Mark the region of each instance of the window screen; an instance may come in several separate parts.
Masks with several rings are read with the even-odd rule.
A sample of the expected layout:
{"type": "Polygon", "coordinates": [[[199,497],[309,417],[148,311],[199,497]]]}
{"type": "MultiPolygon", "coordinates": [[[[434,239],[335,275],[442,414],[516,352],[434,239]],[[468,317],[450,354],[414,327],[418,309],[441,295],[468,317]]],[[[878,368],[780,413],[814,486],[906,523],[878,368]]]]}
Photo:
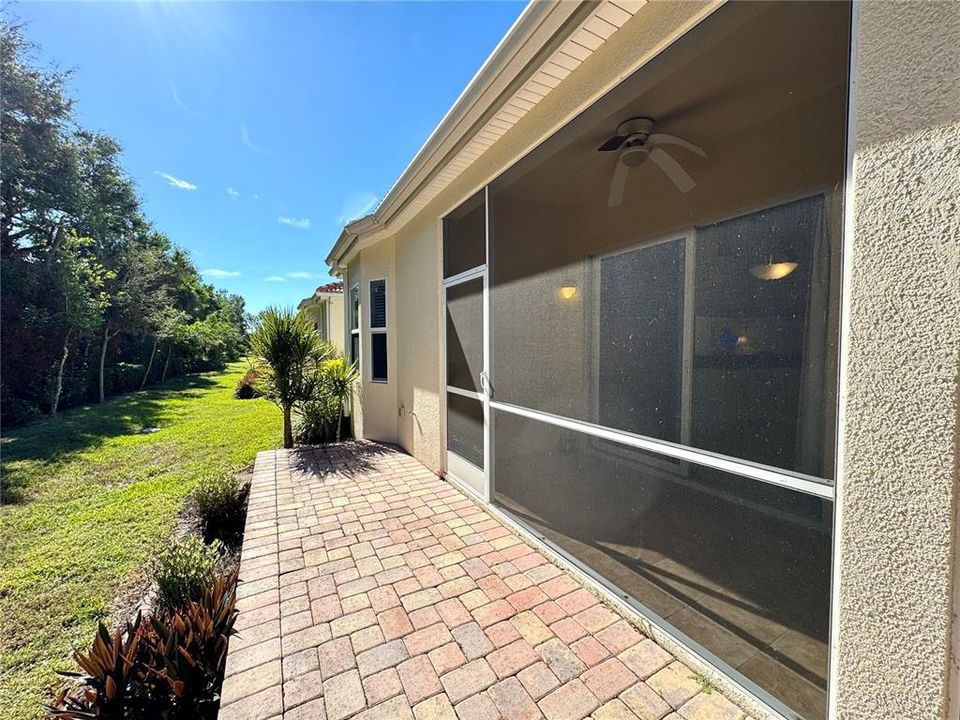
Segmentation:
{"type": "Polygon", "coordinates": [[[380,279],[370,281],[370,324],[371,328],[386,328],[386,295],[385,280],[380,279]]]}
{"type": "Polygon", "coordinates": [[[684,241],[680,239],[603,258],[600,262],[599,342],[598,409],[600,423],[642,435],[680,443],[684,278],[684,241]]]}
{"type": "Polygon", "coordinates": [[[385,383],[388,379],[387,340],[387,333],[373,333],[371,336],[371,380],[385,383]]]}
{"type": "Polygon", "coordinates": [[[533,529],[583,561],[676,628],[723,659],[735,670],[800,709],[806,718],[823,717],[828,651],[832,502],[690,463],[659,467],[648,453],[533,420],[494,410],[494,484],[496,501],[533,529]]]}
{"type": "Polygon", "coordinates": [[[446,288],[446,331],[447,381],[448,385],[475,392],[481,391],[480,374],[483,367],[483,278],[477,278],[446,288]]]}
{"type": "Polygon", "coordinates": [[[494,180],[487,190],[490,378],[493,394],[492,485],[498,501],[717,656],[727,669],[751,679],[783,716],[820,720],[826,716],[832,495],[836,417],[837,349],[851,9],[849,3],[727,3],[494,180]],[[596,151],[630,118],[651,118],[654,148],[645,155],[596,151]],[[719,454],[729,460],[724,472],[708,469],[719,454]],[[797,473],[824,481],[805,488],[797,473]],[[663,135],[681,137],[696,148],[674,144],[663,135]],[[653,440],[637,451],[635,435],[653,440]],[[560,430],[553,415],[573,422],[560,430]],[[676,459],[676,444],[684,446],[685,460],[676,459]]]}
{"type": "Polygon", "coordinates": [[[448,449],[479,468],[483,468],[484,464],[483,459],[484,433],[483,406],[481,402],[474,399],[447,392],[447,441],[448,449]]]}
{"type": "Polygon", "coordinates": [[[443,248],[444,278],[448,278],[484,264],[486,260],[486,208],[484,191],[481,191],[460,206],[444,219],[444,237],[443,248]]]}

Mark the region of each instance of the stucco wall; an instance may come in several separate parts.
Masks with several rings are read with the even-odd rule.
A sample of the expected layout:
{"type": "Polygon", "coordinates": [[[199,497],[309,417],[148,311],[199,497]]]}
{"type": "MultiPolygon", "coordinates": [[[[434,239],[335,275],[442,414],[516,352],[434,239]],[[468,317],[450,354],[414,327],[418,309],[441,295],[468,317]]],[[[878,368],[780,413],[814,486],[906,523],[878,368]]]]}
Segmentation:
{"type": "Polygon", "coordinates": [[[328,333],[329,339],[337,348],[342,353],[344,350],[344,299],[342,295],[331,297],[328,303],[328,333]]]}
{"type": "Polygon", "coordinates": [[[860,4],[854,178],[855,206],[852,235],[847,238],[848,281],[845,386],[841,399],[842,478],[840,488],[839,579],[834,676],[837,716],[845,720],[953,720],[960,716],[956,706],[947,715],[947,696],[951,611],[956,569],[954,548],[958,476],[958,351],[960,347],[960,60],[960,4],[867,2],[860,4]]]}
{"type": "Polygon", "coordinates": [[[366,361],[362,365],[361,372],[364,436],[388,442],[397,442],[397,351],[398,343],[396,306],[397,288],[394,272],[394,239],[389,239],[362,251],[360,264],[361,340],[361,358],[366,361]],[[369,290],[370,280],[386,278],[387,306],[388,381],[384,383],[371,381],[370,303],[369,290]]]}
{"type": "Polygon", "coordinates": [[[439,235],[437,218],[422,214],[395,237],[398,357],[397,364],[397,404],[403,408],[402,415],[398,413],[398,434],[401,445],[433,471],[441,470],[441,452],[440,343],[441,333],[440,302],[439,235]]]}

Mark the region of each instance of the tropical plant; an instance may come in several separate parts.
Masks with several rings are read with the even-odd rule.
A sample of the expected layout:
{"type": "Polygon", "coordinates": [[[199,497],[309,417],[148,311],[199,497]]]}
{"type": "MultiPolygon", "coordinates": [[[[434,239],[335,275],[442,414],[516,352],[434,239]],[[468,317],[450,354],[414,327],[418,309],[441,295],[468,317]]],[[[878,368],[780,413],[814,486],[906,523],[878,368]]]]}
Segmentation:
{"type": "Polygon", "coordinates": [[[269,307],[260,314],[255,327],[249,338],[250,349],[256,359],[261,376],[258,386],[264,396],[279,406],[283,415],[283,448],[293,448],[292,411],[296,404],[308,401],[314,396],[319,378],[318,368],[329,358],[329,346],[321,341],[320,337],[306,319],[289,308],[279,308],[269,307]]]}
{"type": "Polygon", "coordinates": [[[164,548],[158,553],[151,565],[151,575],[157,586],[157,606],[163,610],[172,611],[185,607],[189,602],[198,600],[220,564],[224,551],[222,543],[215,541],[208,545],[196,536],[188,535],[164,548]]]}
{"type": "Polygon", "coordinates": [[[195,506],[204,524],[204,528],[207,536],[223,540],[233,540],[242,530],[242,524],[245,514],[244,510],[247,494],[247,486],[238,482],[233,473],[226,472],[202,478],[192,493],[195,506]]]}
{"type": "Polygon", "coordinates": [[[249,368],[236,385],[234,392],[234,399],[253,399],[262,396],[257,386],[260,376],[260,372],[255,368],[249,368]]]}
{"type": "Polygon", "coordinates": [[[136,710],[142,702],[137,696],[137,680],[142,676],[142,668],[139,664],[142,638],[141,629],[141,617],[138,613],[135,621],[111,635],[103,624],[99,623],[92,647],[88,653],[75,652],[73,657],[83,672],[60,671],[60,675],[78,680],[81,684],[80,690],[72,695],[69,690],[62,690],[51,705],[45,707],[48,717],[69,720],[88,720],[94,718],[106,720],[119,720],[136,716],[136,710]]]}
{"type": "Polygon", "coordinates": [[[343,358],[337,358],[324,363],[322,377],[322,384],[325,392],[336,401],[337,411],[335,441],[340,442],[341,430],[346,402],[351,398],[359,373],[355,363],[348,364],[343,358]]]}
{"type": "Polygon", "coordinates": [[[143,621],[138,613],[136,620],[111,635],[101,622],[89,653],[75,652],[74,657],[82,672],[59,672],[63,676],[78,680],[78,687],[61,689],[44,709],[49,720],[140,720],[144,718],[167,718],[171,720],[195,720],[216,717],[229,639],[234,633],[238,611],[236,607],[236,573],[213,573],[204,581],[197,599],[186,602],[182,608],[159,610],[143,621]]]}
{"type": "Polygon", "coordinates": [[[236,573],[225,575],[216,573],[205,585],[199,600],[189,602],[182,610],[154,615],[147,624],[146,634],[149,657],[149,673],[168,685],[177,718],[197,718],[213,716],[218,705],[220,685],[225,667],[229,639],[235,632],[234,627],[238,614],[235,595],[236,573]]]}
{"type": "Polygon", "coordinates": [[[345,405],[351,396],[358,374],[355,365],[346,363],[333,346],[328,344],[324,354],[332,357],[317,364],[314,368],[315,378],[311,384],[313,392],[310,397],[297,403],[295,407],[297,416],[296,429],[296,438],[299,443],[315,444],[339,441],[345,405]]]}

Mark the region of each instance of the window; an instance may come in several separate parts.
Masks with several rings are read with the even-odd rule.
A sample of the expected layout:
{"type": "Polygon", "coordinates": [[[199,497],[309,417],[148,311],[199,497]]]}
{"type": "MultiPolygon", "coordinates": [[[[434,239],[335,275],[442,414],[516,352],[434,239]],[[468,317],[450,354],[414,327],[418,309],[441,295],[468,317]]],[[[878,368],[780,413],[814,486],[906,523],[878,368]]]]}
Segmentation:
{"type": "MultiPolygon", "coordinates": [[[[490,383],[491,471],[494,501],[640,604],[655,622],[704,655],[782,716],[818,720],[826,717],[842,228],[850,26],[850,4],[753,2],[724,5],[491,183],[487,191],[490,383]],[[625,124],[634,137],[615,151],[598,152],[625,124]],[[699,149],[657,140],[643,153],[651,133],[678,136],[699,149]]],[[[465,412],[451,421],[470,439],[465,412]]],[[[444,275],[463,271],[449,252],[444,275]]],[[[461,332],[456,350],[470,347],[471,336],[461,332]]]]}
{"type": "Polygon", "coordinates": [[[319,315],[316,324],[316,328],[321,338],[328,341],[327,319],[328,303],[325,301],[319,304],[319,315]]]}
{"type": "Polygon", "coordinates": [[[350,290],[349,322],[350,324],[350,354],[349,359],[351,363],[358,363],[360,359],[360,332],[359,328],[360,308],[360,293],[359,284],[354,284],[350,290]]]}
{"type": "Polygon", "coordinates": [[[387,382],[388,378],[387,323],[386,279],[377,279],[369,281],[370,319],[371,377],[372,382],[387,382]]]}

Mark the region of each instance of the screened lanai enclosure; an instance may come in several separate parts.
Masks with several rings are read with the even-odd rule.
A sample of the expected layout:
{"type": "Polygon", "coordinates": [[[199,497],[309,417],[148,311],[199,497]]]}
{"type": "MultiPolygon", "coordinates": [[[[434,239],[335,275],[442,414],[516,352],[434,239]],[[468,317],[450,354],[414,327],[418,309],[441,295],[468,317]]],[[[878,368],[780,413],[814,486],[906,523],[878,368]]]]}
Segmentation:
{"type": "Polygon", "coordinates": [[[447,381],[446,428],[449,473],[573,559],[658,624],[784,717],[818,719],[826,716],[830,618],[839,311],[850,23],[850,7],[843,3],[734,3],[723,7],[444,219],[447,381]]]}

